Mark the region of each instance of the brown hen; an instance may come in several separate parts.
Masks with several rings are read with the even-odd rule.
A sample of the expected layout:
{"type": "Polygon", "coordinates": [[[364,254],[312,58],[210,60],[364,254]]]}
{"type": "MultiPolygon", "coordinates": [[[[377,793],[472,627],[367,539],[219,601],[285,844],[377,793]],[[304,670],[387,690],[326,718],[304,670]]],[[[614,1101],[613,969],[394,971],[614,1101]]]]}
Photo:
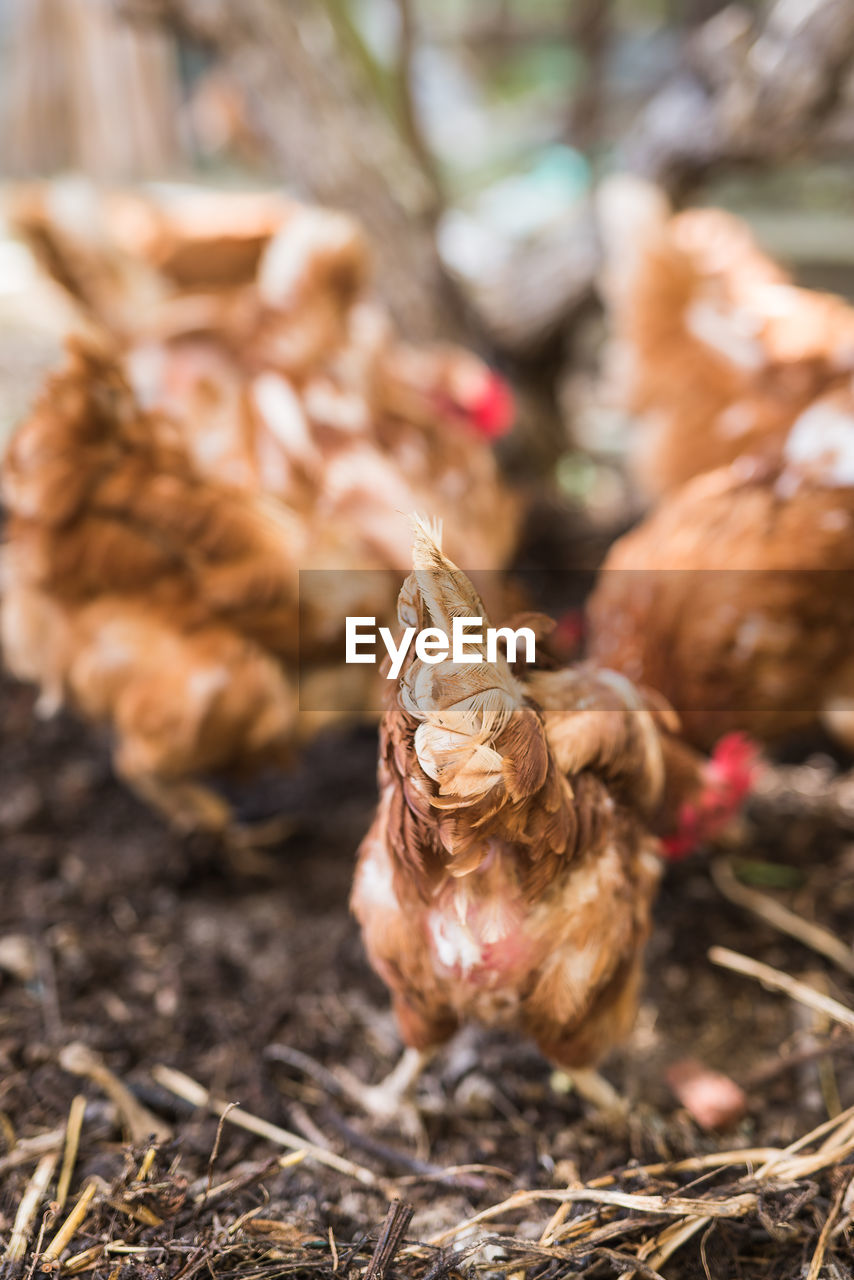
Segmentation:
{"type": "MultiPolygon", "coordinates": [[[[321,717],[300,715],[295,684],[300,641],[299,567],[329,559],[345,569],[347,549],[330,542],[326,529],[297,519],[276,501],[203,476],[189,457],[180,433],[164,415],[142,412],[111,353],[77,341],[65,368],[50,380],[38,405],[11,441],[3,472],[2,492],[8,518],[3,560],[2,642],[5,662],[16,676],[39,684],[46,712],[67,702],[87,719],[108,725],[115,738],[115,767],[137,790],[183,827],[223,828],[231,817],[225,804],[198,781],[205,775],[236,767],[244,770],[288,758],[292,745],[321,717]]],[[[315,641],[302,667],[304,704],[346,715],[371,705],[358,669],[339,672],[335,642],[346,612],[336,596],[312,602],[314,613],[301,621],[315,641]],[[311,679],[323,682],[322,705],[312,699],[311,679]]],[[[357,573],[353,612],[375,612],[386,600],[391,584],[357,573]]]]}
{"type": "Polygon", "coordinates": [[[854,750],[854,393],[850,388],[824,396],[801,415],[785,442],[779,462],[745,459],[690,481],[611,549],[588,607],[591,655],[596,659],[658,689],[677,710],[687,739],[706,748],[722,734],[740,729],[768,743],[821,724],[854,750]]]}
{"type": "Polygon", "coordinates": [[[453,549],[470,567],[487,570],[502,568],[515,545],[518,505],[504,486],[488,443],[512,425],[513,399],[504,383],[473,354],[454,346],[413,348],[399,340],[389,317],[369,296],[370,257],[365,236],[353,218],[270,194],[229,194],[180,191],[158,197],[118,192],[95,194],[83,185],[59,185],[26,189],[13,200],[12,218],[56,280],[77,300],[85,316],[121,339],[132,384],[146,407],[166,409],[179,426],[196,465],[210,477],[276,496],[295,511],[337,526],[362,548],[362,567],[408,569],[408,528],[403,513],[426,506],[447,517],[453,549]]]}
{"type": "Polygon", "coordinates": [[[658,189],[622,175],[604,184],[599,202],[606,256],[604,288],[612,319],[615,341],[610,355],[612,388],[630,414],[638,417],[632,448],[635,477],[649,499],[670,492],[690,478],[749,453],[778,458],[787,433],[801,412],[820,395],[846,382],[854,366],[854,312],[841,298],[796,287],[787,274],[763,254],[746,225],[734,216],[717,209],[695,209],[673,214],[658,189]]]}
{"type": "MultiPolygon", "coordinates": [[[[411,1084],[419,1059],[472,1020],[531,1036],[548,1059],[573,1073],[579,1088],[599,1103],[614,1103],[614,1093],[589,1068],[627,1034],[633,1022],[661,850],[652,829],[665,795],[673,746],[682,772],[672,804],[705,785],[704,765],[670,737],[676,720],[664,705],[639,693],[623,675],[589,666],[552,671],[529,667],[515,676],[503,657],[488,662],[483,645],[474,644],[472,664],[430,663],[409,652],[382,724],[379,807],[372,827],[360,849],[352,900],[371,963],[391,991],[400,1033],[410,1051],[386,1088],[368,1092],[366,1102],[378,1110],[394,1108],[401,1086],[411,1084]]],[[[453,618],[483,618],[484,608],[469,581],[442,553],[433,534],[420,523],[415,535],[414,569],[399,598],[400,625],[451,636],[453,618]]]]}

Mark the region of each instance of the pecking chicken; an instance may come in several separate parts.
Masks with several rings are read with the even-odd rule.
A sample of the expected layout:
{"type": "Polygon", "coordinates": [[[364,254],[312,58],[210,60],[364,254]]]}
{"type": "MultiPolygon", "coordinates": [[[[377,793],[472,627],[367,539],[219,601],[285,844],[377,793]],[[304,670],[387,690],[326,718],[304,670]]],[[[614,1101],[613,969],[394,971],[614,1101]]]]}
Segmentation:
{"type": "Polygon", "coordinates": [[[428,506],[449,519],[455,553],[474,569],[502,569],[516,541],[517,505],[501,481],[489,443],[513,424],[513,399],[506,385],[474,355],[455,346],[414,348],[398,339],[388,316],[367,294],[370,271],[368,245],[357,223],[343,214],[301,205],[274,194],[174,192],[155,197],[61,186],[24,190],[12,203],[12,218],[53,275],[77,300],[84,316],[120,338],[133,386],[145,407],[165,409],[179,426],[194,461],[207,476],[278,497],[296,512],[339,526],[362,547],[362,567],[408,569],[408,530],[401,512],[428,506]]]}
{"type": "Polygon", "coordinates": [[[850,749],[854,749],[854,389],[851,385],[823,396],[799,416],[784,443],[779,461],[746,458],[690,481],[610,550],[587,608],[591,657],[659,690],[677,710],[686,738],[704,748],[724,733],[740,730],[769,743],[821,724],[850,749]]]}
{"type": "Polygon", "coordinates": [[[737,217],[716,209],[695,209],[673,214],[657,187],[622,175],[603,183],[598,204],[605,251],[603,286],[615,333],[607,380],[625,409],[637,419],[631,448],[634,473],[647,498],[656,499],[694,476],[752,453],[778,458],[789,429],[801,413],[820,395],[846,383],[854,366],[854,311],[840,298],[794,286],[790,277],[762,253],[748,228],[737,217]]]}
{"type": "Polygon", "coordinates": [[[476,570],[502,569],[515,542],[517,503],[502,482],[488,441],[511,425],[513,396],[477,357],[455,347],[415,348],[399,341],[386,314],[365,296],[369,253],[360,229],[350,218],[271,195],[170,193],[159,198],[59,184],[18,193],[12,215],[55,278],[76,301],[89,336],[16,439],[6,471],[6,494],[11,514],[5,644],[9,667],[60,696],[116,729],[118,769],[183,825],[220,826],[227,816],[189,777],[276,756],[313,727],[343,714],[377,716],[379,680],[343,662],[344,616],[365,615],[391,622],[401,573],[409,568],[408,510],[429,502],[453,519],[455,551],[476,570]],[[236,728],[224,694],[203,675],[213,659],[196,644],[201,590],[209,607],[207,569],[198,582],[197,529],[180,525],[184,491],[171,474],[173,465],[215,506],[215,495],[227,494],[226,508],[264,516],[278,529],[279,564],[274,566],[263,543],[245,545],[229,568],[233,604],[217,599],[237,632],[219,652],[218,673],[237,705],[245,660],[281,688],[250,732],[263,695],[245,704],[246,723],[236,728]],[[176,689],[169,718],[158,694],[156,645],[134,639],[108,692],[95,696],[115,618],[141,611],[152,581],[181,607],[161,623],[181,655],[174,681],[205,692],[195,712],[185,714],[176,689]],[[128,463],[141,479],[137,503],[157,493],[158,507],[109,509],[110,555],[99,550],[93,531],[104,525],[100,488],[128,463]],[[35,609],[57,610],[71,637],[62,652],[31,652],[25,636],[35,609]],[[290,612],[260,636],[265,657],[246,650],[242,593],[271,592],[253,605],[252,626],[283,592],[290,612]],[[133,538],[172,548],[136,582],[133,538]],[[299,717],[273,716],[294,680],[297,648],[301,647],[299,717]],[[68,528],[79,539],[80,559],[65,574],[68,528]],[[65,482],[80,501],[73,510],[51,506],[65,482]],[[105,330],[122,359],[103,355],[105,330]],[[210,727],[214,710],[225,715],[222,731],[210,727]],[[264,565],[266,589],[255,579],[259,562],[264,565]]]}
{"type": "Polygon", "coordinates": [[[226,298],[253,281],[263,250],[295,206],[277,193],[219,192],[215,196],[188,188],[164,188],[149,197],[136,190],[100,188],[77,178],[47,183],[22,184],[9,190],[5,198],[5,211],[12,226],[30,246],[45,271],[73,298],[85,318],[108,329],[116,339],[129,343],[168,327],[173,310],[201,306],[203,299],[226,298]]]}
{"type": "MultiPolygon", "coordinates": [[[[482,644],[472,664],[427,663],[410,650],[388,703],[381,730],[379,810],[359,852],[352,901],[371,963],[390,989],[406,1055],[388,1080],[359,1099],[382,1115],[392,1113],[428,1055],[470,1020],[532,1036],[546,1057],[571,1073],[580,1092],[607,1107],[617,1096],[590,1068],[629,1031],[633,1021],[662,848],[653,828],[679,816],[690,800],[692,817],[713,811],[711,793],[730,795],[728,777],[722,790],[724,760],[717,772],[673,736],[675,718],[663,702],[641,693],[622,675],[589,665],[549,670],[550,664],[510,666],[500,653],[490,662],[482,644]]],[[[486,617],[472,584],[442,553],[434,532],[417,523],[412,572],[399,597],[399,624],[451,636],[453,619],[486,617]]]]}
{"type": "Polygon", "coordinates": [[[347,612],[377,613],[395,584],[375,575],[342,573],[335,580],[352,586],[346,603],[334,590],[300,601],[298,570],[309,563],[354,569],[353,549],[320,523],[306,523],[271,498],[201,475],[173,423],[162,414],[140,410],[113,354],[89,341],[72,342],[66,367],[51,378],[32,414],[13,437],[3,469],[2,496],[8,519],[3,553],[2,642],[5,663],[15,675],[40,686],[42,710],[49,712],[66,703],[113,733],[117,773],[180,826],[225,830],[232,817],[221,799],[203,784],[205,777],[230,768],[248,769],[288,759],[295,743],[330,709],[341,715],[363,711],[373,696],[361,677],[366,668],[340,668],[335,642],[347,612]],[[301,664],[299,694],[310,713],[301,712],[296,681],[301,632],[313,641],[301,664]],[[314,679],[323,687],[320,702],[311,695],[314,679]]]}

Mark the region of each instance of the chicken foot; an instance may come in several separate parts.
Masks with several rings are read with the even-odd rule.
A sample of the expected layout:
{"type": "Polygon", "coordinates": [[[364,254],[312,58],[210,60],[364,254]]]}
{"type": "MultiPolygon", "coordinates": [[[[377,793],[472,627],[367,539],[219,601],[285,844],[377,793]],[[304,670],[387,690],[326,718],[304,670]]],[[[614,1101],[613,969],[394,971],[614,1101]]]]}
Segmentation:
{"type": "Polygon", "coordinates": [[[411,1112],[417,1113],[413,1099],[414,1089],[425,1068],[434,1055],[435,1050],[423,1050],[407,1047],[393,1069],[378,1085],[366,1085],[345,1068],[339,1068],[336,1075],[346,1096],[368,1114],[379,1121],[405,1121],[411,1112]]]}
{"type": "Polygon", "coordinates": [[[149,774],[135,774],[130,776],[125,772],[123,776],[139,797],[165,818],[172,827],[185,835],[198,830],[221,834],[228,830],[234,819],[229,804],[204,785],[185,781],[169,782],[156,778],[149,774]]]}
{"type": "Polygon", "coordinates": [[[412,1096],[418,1079],[436,1051],[406,1048],[393,1070],[378,1085],[368,1085],[341,1064],[330,1070],[303,1052],[283,1046],[276,1046],[274,1056],[308,1075],[326,1092],[351,1103],[379,1123],[397,1123],[404,1133],[420,1141],[424,1136],[420,1116],[412,1096]]]}
{"type": "MultiPolygon", "coordinates": [[[[366,1085],[345,1068],[340,1067],[333,1072],[346,1097],[379,1122],[396,1121],[410,1131],[412,1116],[417,1113],[412,1095],[416,1084],[426,1066],[435,1054],[435,1050],[421,1050],[407,1048],[392,1071],[378,1085],[366,1085]]],[[[574,1068],[570,1071],[561,1070],[556,1073],[556,1088],[558,1092],[574,1092],[604,1117],[613,1118],[625,1115],[629,1105],[626,1100],[598,1071],[587,1068],[574,1068]]]]}
{"type": "Polygon", "coordinates": [[[201,831],[218,836],[234,871],[242,875],[270,874],[274,864],[263,852],[282,842],[294,829],[294,821],[285,817],[276,817],[254,824],[238,824],[228,802],[205,785],[193,782],[169,782],[147,775],[124,776],[137,795],[157,812],[175,829],[183,834],[201,831]]]}

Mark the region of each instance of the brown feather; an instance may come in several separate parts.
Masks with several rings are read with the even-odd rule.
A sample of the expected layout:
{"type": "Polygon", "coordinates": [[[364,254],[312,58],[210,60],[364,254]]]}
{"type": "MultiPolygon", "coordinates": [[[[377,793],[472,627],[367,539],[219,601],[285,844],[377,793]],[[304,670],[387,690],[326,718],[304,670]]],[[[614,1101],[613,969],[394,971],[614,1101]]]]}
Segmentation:
{"type": "MultiPolygon", "coordinates": [[[[627,1031],[635,1006],[641,955],[656,881],[655,842],[647,827],[664,788],[669,713],[659,698],[647,699],[622,677],[587,666],[551,673],[518,667],[515,677],[504,660],[427,669],[411,648],[387,706],[382,731],[379,810],[360,851],[352,899],[372,963],[391,990],[402,1036],[419,1047],[440,1043],[463,1021],[476,1019],[531,1035],[554,1060],[569,1066],[592,1062],[627,1031]]],[[[421,523],[416,530],[415,569],[401,592],[399,614],[403,626],[437,625],[449,635],[453,616],[484,616],[470,582],[443,556],[436,537],[421,523]]]]}

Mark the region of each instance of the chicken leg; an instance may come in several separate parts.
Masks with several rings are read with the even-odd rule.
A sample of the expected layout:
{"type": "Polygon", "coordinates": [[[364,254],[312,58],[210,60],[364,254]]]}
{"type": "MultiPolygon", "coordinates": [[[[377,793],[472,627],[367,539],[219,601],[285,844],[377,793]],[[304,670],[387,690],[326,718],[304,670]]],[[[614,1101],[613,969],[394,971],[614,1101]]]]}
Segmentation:
{"type": "Polygon", "coordinates": [[[270,876],[275,864],[264,852],[281,843],[295,828],[291,818],[279,816],[248,825],[236,822],[231,805],[208,786],[193,782],[167,782],[147,774],[130,776],[124,771],[123,776],[138,796],[161,815],[174,829],[183,834],[202,831],[219,837],[232,869],[240,875],[270,876]]]}
{"type": "Polygon", "coordinates": [[[854,750],[854,662],[848,662],[834,678],[821,710],[821,720],[824,727],[843,747],[850,751],[854,750]]]}
{"type": "Polygon", "coordinates": [[[574,1068],[570,1070],[559,1069],[552,1075],[552,1086],[556,1092],[563,1094],[574,1092],[603,1116],[614,1117],[624,1115],[628,1109],[627,1100],[598,1072],[589,1068],[574,1068]]]}
{"type": "Polygon", "coordinates": [[[381,1124],[396,1123],[404,1133],[420,1141],[424,1135],[419,1113],[413,1099],[414,1088],[424,1069],[435,1053],[435,1049],[423,1050],[407,1047],[390,1073],[378,1085],[368,1085],[345,1067],[338,1065],[331,1070],[303,1052],[286,1045],[276,1045],[270,1049],[270,1056],[306,1074],[328,1094],[346,1100],[381,1124]]]}
{"type": "Polygon", "coordinates": [[[199,830],[219,834],[226,832],[232,822],[232,811],[227,802],[206,786],[186,781],[168,782],[150,774],[130,773],[119,765],[118,771],[139,797],[158,812],[172,827],[184,834],[199,830]]]}
{"type": "Polygon", "coordinates": [[[369,1115],[381,1122],[404,1121],[411,1118],[411,1112],[417,1113],[413,1099],[414,1089],[422,1073],[434,1055],[435,1050],[423,1050],[407,1047],[393,1069],[378,1085],[366,1085],[345,1068],[340,1068],[334,1073],[347,1097],[369,1115]]]}

